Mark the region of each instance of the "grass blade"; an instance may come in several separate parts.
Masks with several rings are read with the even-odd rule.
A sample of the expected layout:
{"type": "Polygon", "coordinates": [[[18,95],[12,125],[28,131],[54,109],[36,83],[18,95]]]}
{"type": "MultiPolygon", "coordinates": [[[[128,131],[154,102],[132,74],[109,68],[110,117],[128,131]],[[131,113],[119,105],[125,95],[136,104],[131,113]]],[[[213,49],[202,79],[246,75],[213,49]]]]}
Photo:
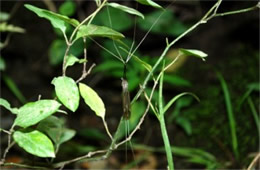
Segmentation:
{"type": "Polygon", "coordinates": [[[234,153],[237,159],[238,157],[238,145],[236,131],[236,124],[235,120],[232,106],[229,92],[227,84],[222,75],[218,72],[217,71],[217,76],[221,84],[221,85],[224,95],[226,106],[229,122],[231,134],[232,144],[232,148],[234,153]]]}
{"type": "Polygon", "coordinates": [[[24,104],[26,103],[26,99],[15,83],[10,77],[6,75],[2,75],[2,77],[5,83],[10,90],[16,97],[20,102],[24,104]]]}
{"type": "Polygon", "coordinates": [[[258,133],[259,137],[260,135],[260,126],[258,114],[254,105],[251,97],[249,96],[247,100],[248,103],[253,116],[257,127],[258,133]]]}

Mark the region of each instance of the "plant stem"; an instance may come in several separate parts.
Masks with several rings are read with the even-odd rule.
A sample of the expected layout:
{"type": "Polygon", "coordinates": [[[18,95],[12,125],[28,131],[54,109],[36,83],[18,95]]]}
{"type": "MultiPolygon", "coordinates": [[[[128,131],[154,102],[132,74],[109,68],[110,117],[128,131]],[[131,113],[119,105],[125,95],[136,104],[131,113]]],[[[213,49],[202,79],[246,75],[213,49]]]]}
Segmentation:
{"type": "MultiPolygon", "coordinates": [[[[218,0],[212,8],[203,16],[201,20],[200,20],[195,24],[179,36],[175,39],[169,44],[167,42],[167,45],[163,52],[160,56],[156,63],[154,65],[152,69],[149,73],[145,79],[141,88],[133,99],[131,103],[134,103],[140,96],[144,90],[147,84],[153,73],[160,63],[170,48],[178,41],[196,28],[201,24],[204,24],[211,19],[215,17],[217,17],[222,15],[224,14],[217,14],[216,12],[222,1],[223,0],[218,0]],[[212,13],[213,11],[213,15],[212,13]]],[[[239,13],[246,12],[257,9],[260,5],[256,5],[256,6],[250,8],[239,10],[237,11],[241,11],[236,13],[239,13]]],[[[228,15],[235,14],[233,10],[233,13],[225,13],[225,15],[228,15]]]]}
{"type": "Polygon", "coordinates": [[[73,38],[81,26],[89,20],[91,20],[87,23],[89,24],[91,23],[93,19],[96,15],[103,7],[106,4],[107,0],[104,0],[100,6],[90,15],[86,18],[76,27],[72,33],[72,35],[70,37],[69,42],[67,39],[65,34],[65,39],[67,44],[67,48],[65,53],[64,55],[63,64],[62,71],[64,77],[66,74],[66,66],[68,55],[68,51],[69,53],[70,48],[75,41],[73,41],[73,38]]]}
{"type": "Polygon", "coordinates": [[[254,169],[254,165],[256,169],[256,166],[257,162],[260,158],[260,153],[258,153],[252,161],[249,166],[246,170],[253,170],[254,169]]]}
{"type": "Polygon", "coordinates": [[[141,88],[133,99],[131,103],[133,104],[140,96],[146,87],[147,84],[149,80],[153,74],[153,73],[158,66],[161,62],[167,53],[170,48],[178,41],[192,31],[201,24],[205,23],[204,20],[201,20],[199,21],[187,30],[174,40],[168,45],[166,47],[155,64],[154,65],[152,69],[146,77],[143,83],[142,88],[141,88]]]}
{"type": "Polygon", "coordinates": [[[253,115],[257,128],[258,132],[259,137],[260,135],[260,127],[258,114],[254,105],[251,97],[249,96],[247,100],[251,111],[253,115]]]}
{"type": "Polygon", "coordinates": [[[166,127],[165,122],[164,115],[162,114],[160,114],[159,119],[161,130],[162,135],[164,143],[166,153],[168,164],[170,170],[174,170],[174,166],[172,154],[171,148],[168,136],[166,127]]]}
{"type": "Polygon", "coordinates": [[[66,76],[66,66],[68,58],[68,53],[70,49],[71,45],[72,44],[68,43],[67,46],[64,56],[63,62],[62,71],[63,76],[66,76]]]}
{"type": "Polygon", "coordinates": [[[71,36],[69,41],[72,42],[74,36],[80,27],[89,20],[90,20],[88,24],[89,24],[91,23],[93,19],[96,15],[104,6],[107,1],[108,0],[104,0],[100,6],[97,6],[99,7],[95,10],[97,11],[95,11],[81,22],[74,30],[71,36]]]}
{"type": "Polygon", "coordinates": [[[257,6],[253,6],[253,7],[243,9],[232,11],[222,13],[218,13],[214,16],[216,17],[221,16],[232,15],[242,13],[248,12],[254,10],[258,8],[257,6]]]}
{"type": "Polygon", "coordinates": [[[238,145],[236,131],[236,124],[232,107],[230,96],[227,84],[224,79],[222,75],[218,72],[217,71],[217,75],[220,81],[221,85],[224,95],[226,106],[229,122],[231,134],[232,145],[233,151],[236,157],[237,159],[238,157],[238,145]]]}

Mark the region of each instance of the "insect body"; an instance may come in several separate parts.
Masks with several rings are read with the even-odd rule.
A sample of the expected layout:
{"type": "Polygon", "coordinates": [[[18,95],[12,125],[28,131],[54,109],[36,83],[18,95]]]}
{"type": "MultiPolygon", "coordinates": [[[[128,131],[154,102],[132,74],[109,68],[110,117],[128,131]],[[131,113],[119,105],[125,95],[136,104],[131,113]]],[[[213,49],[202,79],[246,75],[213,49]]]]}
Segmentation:
{"type": "Polygon", "coordinates": [[[130,97],[128,89],[128,83],[126,79],[122,78],[122,98],[123,104],[122,102],[123,106],[123,117],[128,120],[130,118],[131,112],[131,108],[130,97]]]}

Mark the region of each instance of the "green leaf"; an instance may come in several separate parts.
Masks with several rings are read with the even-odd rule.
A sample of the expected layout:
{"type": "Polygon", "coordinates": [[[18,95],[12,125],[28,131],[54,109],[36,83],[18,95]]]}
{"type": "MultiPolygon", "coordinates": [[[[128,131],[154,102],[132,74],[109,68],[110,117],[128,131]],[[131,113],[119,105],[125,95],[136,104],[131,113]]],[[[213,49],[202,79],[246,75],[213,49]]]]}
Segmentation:
{"type": "Polygon", "coordinates": [[[64,55],[66,48],[66,44],[65,40],[55,39],[57,40],[52,41],[52,42],[49,49],[49,60],[51,65],[57,65],[62,63],[64,55]]]}
{"type": "Polygon", "coordinates": [[[26,101],[26,99],[22,93],[19,89],[16,84],[8,75],[3,74],[1,75],[4,81],[7,86],[11,91],[17,98],[21,103],[25,103],[26,101]]]}
{"type": "MultiPolygon", "coordinates": [[[[67,46],[65,40],[57,39],[52,42],[50,47],[49,50],[49,60],[51,65],[58,65],[62,63],[67,46]]],[[[83,52],[84,46],[83,41],[78,40],[71,46],[70,50],[70,54],[71,54],[77,57],[81,55],[83,52]]]]}
{"type": "Polygon", "coordinates": [[[0,22],[2,22],[7,21],[10,17],[9,13],[8,13],[1,11],[0,14],[0,22]]]}
{"type": "Polygon", "coordinates": [[[117,3],[107,3],[107,5],[114,8],[119,9],[130,14],[131,14],[141,17],[143,19],[144,19],[144,15],[138,11],[132,8],[122,5],[121,5],[117,3]]]}
{"type": "Polygon", "coordinates": [[[117,60],[107,60],[103,62],[96,67],[94,68],[94,72],[102,72],[106,74],[110,74],[110,71],[117,70],[122,70],[123,68],[123,64],[117,60]]]}
{"type": "Polygon", "coordinates": [[[16,108],[11,108],[11,106],[8,101],[2,98],[0,98],[0,106],[2,106],[14,114],[18,114],[18,109],[16,108]]]}
{"type": "Polygon", "coordinates": [[[96,128],[92,128],[86,127],[88,128],[80,129],[80,132],[79,130],[78,135],[88,139],[90,139],[98,141],[102,140],[106,140],[106,138],[107,136],[100,130],[96,128]]]}
{"type": "Polygon", "coordinates": [[[77,39],[84,37],[104,37],[112,39],[119,39],[124,38],[124,35],[107,27],[90,24],[91,25],[82,25],[79,29],[77,33],[76,38],[77,39]]]}
{"type": "Polygon", "coordinates": [[[134,60],[141,64],[146,70],[150,72],[152,70],[152,66],[139,58],[138,56],[134,55],[133,56],[134,60]]]}
{"type": "Polygon", "coordinates": [[[218,72],[216,73],[221,85],[224,95],[225,102],[226,106],[226,111],[228,116],[230,129],[231,135],[231,139],[233,151],[235,155],[235,156],[237,159],[239,155],[238,148],[239,150],[238,143],[237,134],[236,125],[235,114],[234,116],[233,108],[231,100],[230,93],[228,87],[228,85],[225,80],[223,76],[220,72],[218,72]]]}
{"type": "Polygon", "coordinates": [[[164,113],[170,108],[173,103],[181,97],[185,95],[190,95],[194,97],[195,99],[199,101],[199,98],[195,95],[192,93],[186,92],[184,92],[182,93],[178,95],[177,95],[171,99],[163,109],[163,113],[164,113]]]}
{"type": "Polygon", "coordinates": [[[144,102],[142,101],[137,101],[139,102],[135,102],[131,107],[131,115],[129,121],[122,120],[125,122],[121,123],[119,134],[118,132],[117,137],[117,139],[120,140],[126,136],[129,135],[127,131],[126,132],[126,127],[130,129],[129,130],[130,134],[132,130],[136,127],[146,108],[146,106],[144,102]]]}
{"type": "Polygon", "coordinates": [[[0,71],[4,71],[6,68],[5,60],[0,56],[0,71]]]}
{"type": "Polygon", "coordinates": [[[255,91],[260,91],[260,83],[258,82],[253,82],[255,83],[251,83],[246,87],[249,89],[251,89],[255,91]]]}
{"type": "Polygon", "coordinates": [[[188,29],[188,27],[181,22],[174,14],[171,10],[167,9],[163,10],[165,11],[157,10],[146,15],[146,16],[145,20],[139,19],[137,23],[138,27],[143,30],[145,31],[149,31],[151,29],[151,32],[156,34],[163,35],[179,36],[182,33],[188,29]],[[154,25],[155,21],[157,23],[154,25]],[[152,27],[153,27],[152,30],[151,27],[152,27]]]}
{"type": "Polygon", "coordinates": [[[79,59],[73,55],[71,53],[68,57],[67,55],[67,61],[65,67],[68,68],[66,67],[72,66],[76,63],[83,63],[88,61],[84,59],[79,59]]]}
{"type": "Polygon", "coordinates": [[[76,133],[76,131],[71,129],[65,128],[64,128],[60,139],[58,143],[59,145],[63,143],[68,141],[74,137],[76,133]]]}
{"type": "Polygon", "coordinates": [[[79,25],[79,23],[78,21],[74,19],[70,19],[69,17],[52,12],[47,10],[43,9],[27,4],[26,3],[25,7],[30,10],[37,14],[38,16],[46,19],[50,21],[53,26],[54,27],[60,29],[64,34],[66,31],[66,24],[69,24],[75,27],[79,25]]]}
{"type": "Polygon", "coordinates": [[[151,6],[155,8],[163,8],[158,4],[156,3],[151,0],[135,0],[141,4],[146,5],[147,5],[151,6]]]}
{"type": "Polygon", "coordinates": [[[75,2],[71,1],[72,0],[68,0],[62,4],[59,8],[59,13],[63,15],[70,16],[71,16],[75,13],[76,9],[76,5],[75,2]]]}
{"type": "Polygon", "coordinates": [[[13,135],[14,140],[16,141],[21,148],[23,148],[26,152],[30,153],[39,157],[50,157],[54,158],[55,156],[54,146],[53,145],[51,141],[47,136],[40,132],[36,130],[34,130],[29,132],[15,131],[13,135]]]}
{"type": "Polygon", "coordinates": [[[176,102],[176,104],[173,111],[167,118],[167,122],[168,124],[173,122],[172,121],[176,118],[178,118],[180,114],[183,111],[180,109],[184,109],[182,108],[187,107],[191,105],[193,98],[190,96],[184,96],[186,97],[179,98],[176,102]]]}
{"type": "Polygon", "coordinates": [[[84,84],[80,83],[79,84],[80,93],[84,100],[87,105],[95,112],[97,116],[101,117],[103,120],[105,116],[105,108],[104,104],[102,100],[94,90],[88,86],[84,84]]]}
{"type": "Polygon", "coordinates": [[[176,120],[176,123],[183,128],[187,135],[191,135],[192,133],[192,129],[190,121],[186,118],[181,116],[178,116],[176,120]]]}
{"type": "Polygon", "coordinates": [[[260,84],[259,82],[255,82],[253,83],[249,83],[251,84],[247,85],[247,89],[248,89],[244,94],[242,98],[240,99],[238,103],[239,103],[237,108],[238,108],[239,111],[240,109],[240,108],[244,102],[250,95],[253,91],[260,91],[260,84]]]}
{"type": "Polygon", "coordinates": [[[126,13],[118,9],[110,7],[106,7],[108,8],[105,10],[100,11],[95,17],[92,23],[92,24],[105,26],[118,31],[120,32],[125,31],[133,27],[134,23],[131,17],[126,13]],[[108,17],[108,13],[109,11],[109,15],[108,17]],[[109,17],[110,15],[110,19],[109,21],[109,17]],[[128,22],[125,22],[126,21],[128,22]]]}
{"type": "Polygon", "coordinates": [[[79,101],[80,99],[79,95],[79,91],[75,81],[71,78],[65,76],[61,76],[61,77],[54,78],[51,83],[55,86],[55,91],[58,98],[65,106],[73,112],[75,112],[77,109],[79,105],[79,101]]]}
{"type": "Polygon", "coordinates": [[[172,75],[166,74],[164,77],[164,82],[166,82],[172,85],[179,86],[187,86],[185,87],[191,86],[191,85],[190,81],[187,80],[177,75],[172,75]]]}
{"type": "Polygon", "coordinates": [[[186,55],[191,56],[199,57],[200,58],[204,61],[205,61],[205,59],[208,55],[205,53],[199,50],[193,49],[185,49],[181,48],[179,49],[180,51],[181,52],[186,55]]]}
{"type": "Polygon", "coordinates": [[[5,22],[1,23],[0,24],[0,32],[11,32],[20,33],[24,33],[25,31],[23,28],[19,27],[9,24],[8,24],[5,22]]]}
{"type": "Polygon", "coordinates": [[[20,126],[24,128],[37,124],[39,122],[57,111],[61,105],[61,104],[54,100],[38,100],[40,101],[32,102],[28,103],[23,106],[19,109],[19,112],[16,119],[15,120],[14,124],[20,126]]]}
{"type": "Polygon", "coordinates": [[[63,120],[58,118],[58,117],[52,115],[43,120],[38,124],[37,129],[38,130],[45,133],[52,139],[55,144],[57,144],[60,139],[64,122],[63,120]]]}
{"type": "Polygon", "coordinates": [[[67,56],[67,59],[65,67],[66,68],[70,66],[72,66],[77,62],[79,62],[79,59],[73,55],[71,54],[67,56]]]}
{"type": "Polygon", "coordinates": [[[38,130],[43,132],[45,133],[53,140],[57,147],[63,143],[69,140],[73,137],[74,137],[76,133],[75,131],[70,129],[64,128],[64,121],[55,116],[49,116],[49,117],[40,122],[38,126],[37,127],[38,130]]]}

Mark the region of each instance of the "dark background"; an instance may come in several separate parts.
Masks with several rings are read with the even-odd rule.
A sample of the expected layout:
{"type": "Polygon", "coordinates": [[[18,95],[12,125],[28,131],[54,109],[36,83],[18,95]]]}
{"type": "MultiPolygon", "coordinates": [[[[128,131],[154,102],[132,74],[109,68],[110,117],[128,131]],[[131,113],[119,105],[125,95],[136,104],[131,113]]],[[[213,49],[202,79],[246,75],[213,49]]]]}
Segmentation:
{"type": "MultiPolygon", "coordinates": [[[[186,48],[199,49],[209,54],[205,63],[196,58],[189,58],[178,70],[172,73],[177,74],[190,81],[192,85],[188,87],[182,86],[173,86],[166,83],[164,90],[165,99],[169,100],[175,95],[184,91],[190,91],[199,96],[201,103],[194,101],[189,107],[185,107],[182,111],[191,123],[192,127],[192,134],[188,135],[174,122],[167,125],[170,141],[173,146],[178,146],[200,148],[211,153],[222,163],[231,162],[230,168],[245,168],[253,157],[249,155],[257,151],[259,141],[254,120],[246,103],[239,111],[235,111],[240,158],[236,161],[232,152],[229,127],[224,98],[219,81],[214,70],[221,72],[227,82],[230,92],[231,100],[235,107],[238,101],[247,90],[247,85],[253,82],[259,82],[259,10],[246,13],[212,19],[206,24],[200,26],[194,31],[178,42],[174,48],[186,48]]],[[[27,101],[37,101],[39,93],[43,99],[54,98],[54,88],[50,83],[53,78],[61,75],[61,65],[53,66],[49,63],[48,51],[51,43],[57,36],[50,23],[46,20],[38,17],[23,6],[25,1],[1,1],[1,11],[10,12],[15,5],[17,7],[9,23],[26,29],[26,34],[13,34],[7,47],[1,51],[1,57],[5,58],[7,69],[0,73],[7,75],[13,79],[25,97],[27,101]]],[[[120,79],[112,76],[105,76],[101,71],[90,75],[83,82],[93,87],[103,99],[107,109],[106,118],[109,126],[114,132],[122,112],[120,79]]],[[[173,11],[180,21],[189,25],[198,21],[214,3],[210,1],[201,1],[195,2],[181,1],[172,4],[169,9],[173,11]]],[[[101,119],[97,118],[81,101],[80,109],[75,113],[70,113],[65,117],[69,127],[78,130],[94,128],[104,131],[101,119]]],[[[161,147],[163,143],[158,122],[153,114],[149,114],[140,131],[135,135],[133,140],[148,146],[161,147]]],[[[161,53],[165,46],[165,35],[161,35],[150,33],[139,50],[143,54],[155,57],[161,53]]],[[[257,1],[225,1],[220,7],[219,12],[234,10],[254,6],[257,1]]],[[[73,143],[98,147],[103,147],[109,144],[108,138],[103,141],[80,135],[76,135],[73,139],[73,143]]],[[[79,10],[73,17],[78,18],[86,16],[95,9],[95,4],[89,1],[76,1],[79,10]]],[[[13,106],[18,107],[22,105],[1,79],[1,97],[8,100],[13,106]]],[[[88,67],[93,63],[103,63],[99,53],[100,48],[93,43],[92,49],[88,50],[88,67]]],[[[5,129],[10,128],[14,116],[1,109],[1,126],[5,129]]],[[[203,168],[201,166],[187,163],[180,157],[174,157],[176,168],[203,168]]],[[[164,154],[151,153],[157,163],[156,168],[165,168],[166,158],[164,154]]],[[[125,165],[125,152],[123,147],[113,153],[109,161],[114,158],[125,165]]],[[[74,68],[70,68],[69,75],[76,79],[81,73],[81,66],[77,64],[74,68]]],[[[78,154],[69,150],[57,158],[61,160],[72,158],[78,154]]],[[[14,155],[23,153],[21,157],[32,157],[15,147],[9,154],[14,155]]],[[[253,92],[252,97],[254,103],[258,110],[259,101],[259,92],[253,92]]],[[[26,2],[41,8],[46,8],[45,3],[38,1],[26,2]]],[[[137,9],[147,14],[154,9],[139,5],[137,9]]],[[[136,38],[138,42],[146,32],[137,28],[136,38]]],[[[133,29],[123,32],[128,36],[133,37],[133,29]]],[[[1,142],[4,149],[6,139],[2,133],[1,142]]],[[[57,8],[64,1],[53,1],[57,8]]],[[[125,4],[135,7],[135,3],[124,2],[125,4]]],[[[1,34],[1,41],[6,38],[6,34],[1,34]]],[[[170,3],[164,2],[159,3],[165,6],[170,3]]],[[[168,36],[171,41],[175,36],[168,36]]],[[[132,97],[137,90],[132,90],[132,97]]],[[[123,167],[118,164],[115,168],[123,167]]],[[[137,151],[137,155],[144,151],[137,151]]],[[[129,159],[131,159],[131,152],[129,152],[129,159]]]]}

